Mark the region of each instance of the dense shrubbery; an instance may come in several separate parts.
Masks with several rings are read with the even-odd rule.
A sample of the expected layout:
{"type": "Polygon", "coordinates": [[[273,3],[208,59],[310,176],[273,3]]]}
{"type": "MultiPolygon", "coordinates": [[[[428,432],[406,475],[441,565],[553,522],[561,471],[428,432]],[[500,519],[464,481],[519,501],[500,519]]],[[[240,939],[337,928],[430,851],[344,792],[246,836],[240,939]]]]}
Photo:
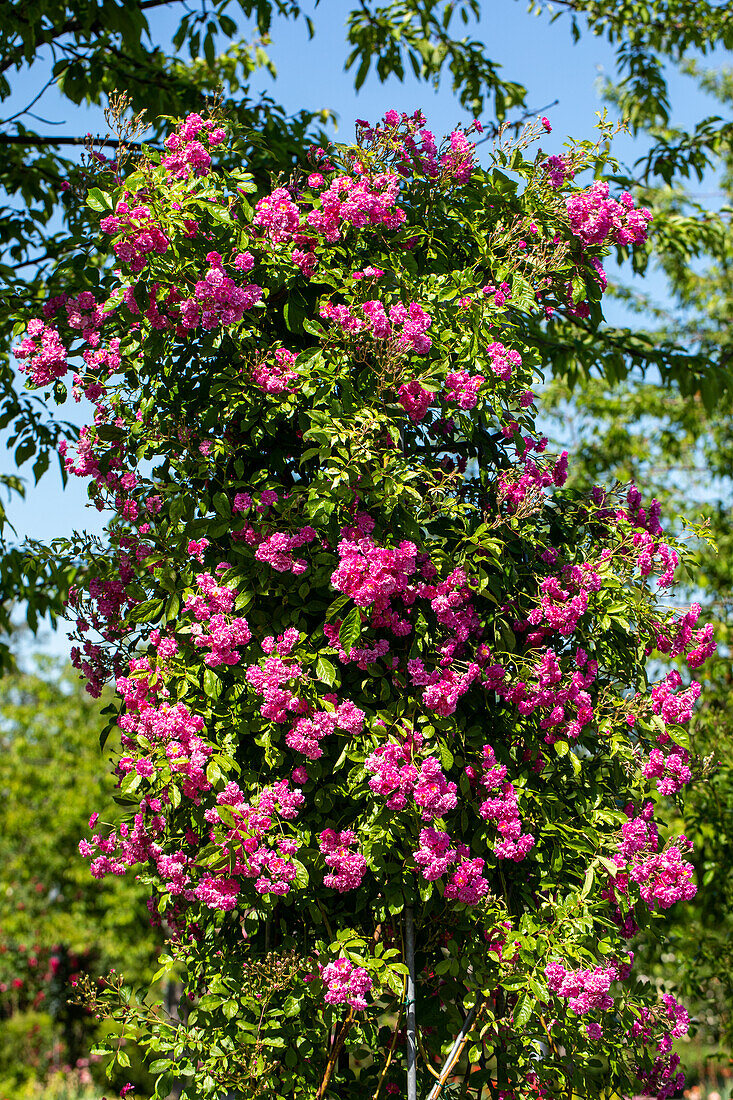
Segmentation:
{"type": "Polygon", "coordinates": [[[373,1097],[403,1090],[411,929],[416,935],[417,1076],[426,1095],[458,1032],[465,1034],[463,1096],[597,1095],[605,1088],[670,1097],[682,1079],[670,1044],[688,1028],[684,1008],[634,978],[629,938],[695,889],[685,836],[659,834],[654,803],[681,790],[696,772],[683,732],[700,688],[672,671],[652,686],[646,672],[654,655],[684,656],[693,670],[715,649],[709,630],[696,628],[699,609],[674,610],[667,599],[684,550],[662,534],[658,507],[632,487],[581,494],[564,489],[568,456],[550,457],[535,429],[532,385],[542,369],[542,346],[527,340],[526,318],[562,306],[597,325],[607,249],[644,242],[650,215],[599,181],[582,190],[573,182],[607,150],[583,144],[562,160],[527,153],[549,122],[528,126],[515,145],[500,141],[486,170],[477,165],[470,131],[455,130],[439,148],[421,117],[389,113],[377,127],[359,123],[356,146],[310,151],[310,166],[258,193],[221,120],[191,115],[169,135],[164,154],[102,173],[86,204],[102,216],[93,260],[80,245],[74,293],[53,299],[29,326],[18,353],[31,381],[63,398],[70,358],[82,356],[72,387],[96,404],[95,418],[66,462],[109,516],[107,548],[90,546],[72,600],[79,627],[74,659],[94,693],[114,677],[119,697],[108,714],[123,736],[116,770],[130,822],[112,827],[95,820],[82,848],[96,877],[140,873],[151,886],[150,914],[172,937],[161,967],[183,971],[189,1009],[173,1018],[113,977],[103,992],[85,983],[86,1002],[148,1048],[162,1097],[179,1074],[192,1094],[373,1097]]]}

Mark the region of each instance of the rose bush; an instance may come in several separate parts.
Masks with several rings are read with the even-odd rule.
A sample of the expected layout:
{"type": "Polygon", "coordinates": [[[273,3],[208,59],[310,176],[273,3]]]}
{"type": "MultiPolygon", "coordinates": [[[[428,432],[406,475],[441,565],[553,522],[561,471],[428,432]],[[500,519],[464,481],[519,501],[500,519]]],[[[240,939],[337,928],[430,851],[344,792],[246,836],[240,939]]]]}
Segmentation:
{"type": "Polygon", "coordinates": [[[669,596],[685,547],[663,536],[658,506],[630,485],[581,495],[564,489],[568,455],[550,456],[536,427],[532,387],[544,363],[541,342],[527,339],[526,319],[565,306],[596,326],[602,321],[603,257],[613,247],[643,246],[651,216],[601,181],[581,189],[576,178],[607,155],[606,143],[573,145],[564,158],[528,154],[549,123],[529,125],[513,145],[501,137],[484,169],[475,154],[476,123],[438,144],[421,117],[389,112],[378,126],[359,122],[355,146],[310,150],[303,167],[262,193],[236,158],[236,138],[221,119],[191,115],[171,131],[162,154],[146,153],[128,174],[102,174],[85,201],[100,218],[74,264],[74,293],[52,299],[29,325],[17,352],[31,383],[64,395],[67,372],[96,410],[66,468],[87,479],[93,504],[109,514],[107,546],[89,545],[71,601],[78,628],[73,658],[94,692],[113,679],[119,692],[108,721],[120,729],[119,794],[130,806],[129,821],[115,829],[95,819],[80,847],[95,876],[141,874],[151,886],[150,912],[171,937],[160,967],[182,973],[189,1006],[174,1018],[117,979],[83,990],[88,1003],[148,1049],[162,1098],[177,1074],[190,1095],[369,1098],[403,1093],[408,974],[404,914],[415,927],[419,1089],[427,1096],[461,1032],[460,1095],[504,1097],[600,1095],[604,1089],[671,1097],[682,1080],[671,1041],[688,1029],[685,1009],[634,974],[630,938],[696,889],[686,837],[659,833],[655,803],[678,793],[699,771],[683,732],[700,688],[671,671],[650,684],[649,669],[671,654],[699,668],[716,644],[693,609],[676,609],[669,596]]]}

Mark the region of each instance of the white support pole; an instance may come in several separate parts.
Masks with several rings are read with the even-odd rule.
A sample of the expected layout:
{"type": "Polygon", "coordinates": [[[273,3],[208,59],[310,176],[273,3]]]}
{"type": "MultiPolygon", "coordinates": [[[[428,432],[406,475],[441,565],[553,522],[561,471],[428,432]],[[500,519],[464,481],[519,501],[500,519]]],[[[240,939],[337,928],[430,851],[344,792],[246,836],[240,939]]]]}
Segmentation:
{"type": "Polygon", "coordinates": [[[416,1063],[417,1044],[416,1039],[415,982],[415,935],[414,916],[412,908],[408,906],[405,910],[405,948],[406,964],[408,969],[406,1003],[406,1043],[407,1065],[407,1100],[417,1100],[416,1063]]]}

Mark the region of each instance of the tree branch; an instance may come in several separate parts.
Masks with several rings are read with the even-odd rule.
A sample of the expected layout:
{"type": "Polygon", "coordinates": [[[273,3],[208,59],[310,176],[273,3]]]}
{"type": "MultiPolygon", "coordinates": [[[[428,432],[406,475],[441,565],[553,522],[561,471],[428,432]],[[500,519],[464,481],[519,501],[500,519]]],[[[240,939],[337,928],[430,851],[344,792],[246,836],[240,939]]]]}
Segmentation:
{"type": "Polygon", "coordinates": [[[349,1012],[343,1023],[330,1053],[325,1072],[316,1096],[316,1100],[322,1100],[328,1087],[332,1075],[337,1063],[339,1055],[346,1039],[347,1034],[354,1022],[354,1009],[350,1008],[349,1012]]]}
{"type": "MultiPolygon", "coordinates": [[[[59,145],[84,146],[90,140],[85,136],[56,135],[50,136],[7,134],[0,134],[0,145],[10,145],[33,146],[38,147],[59,145]]],[[[109,137],[105,138],[94,138],[94,143],[118,148],[122,145],[128,148],[142,149],[143,145],[137,142],[127,141],[121,141],[117,139],[109,137]]]]}
{"type": "MultiPolygon", "coordinates": [[[[59,27],[51,26],[42,31],[35,39],[36,50],[43,45],[52,44],[65,35],[83,30],[83,25],[78,18],[71,18],[59,27]]],[[[15,48],[12,54],[8,54],[0,63],[0,73],[4,73],[19,60],[26,60],[22,45],[15,48]]],[[[168,6],[173,3],[186,3],[186,0],[143,0],[139,5],[140,10],[168,6]]],[[[94,22],[88,29],[87,33],[91,41],[92,36],[103,29],[99,22],[94,22]]],[[[23,22],[30,23],[29,19],[23,22]]]]}

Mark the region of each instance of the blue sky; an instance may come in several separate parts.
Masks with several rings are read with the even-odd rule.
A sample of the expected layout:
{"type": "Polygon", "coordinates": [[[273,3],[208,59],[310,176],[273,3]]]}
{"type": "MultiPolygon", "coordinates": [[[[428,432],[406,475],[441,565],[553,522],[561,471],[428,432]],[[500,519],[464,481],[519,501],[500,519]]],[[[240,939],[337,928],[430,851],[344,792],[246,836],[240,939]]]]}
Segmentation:
{"type": "MultiPolygon", "coordinates": [[[[343,66],[348,50],[345,39],[345,16],[354,4],[345,0],[324,0],[315,12],[316,37],[310,42],[303,23],[280,22],[273,25],[273,43],[269,50],[279,73],[275,83],[265,71],[252,79],[252,92],[268,91],[290,111],[328,107],[338,114],[338,140],[352,137],[355,117],[377,119],[389,108],[411,111],[420,106],[439,135],[466,118],[451,92],[449,82],[437,91],[409,76],[403,84],[393,78],[382,86],[372,72],[358,95],[353,90],[353,73],[344,73],[343,66]]],[[[577,44],[572,43],[569,20],[562,18],[551,24],[547,15],[533,16],[517,0],[488,0],[480,25],[468,29],[473,36],[487,43],[487,54],[502,65],[502,75],[527,86],[529,106],[549,116],[554,130],[542,144],[548,153],[560,151],[566,137],[590,137],[601,107],[600,88],[603,78],[614,73],[614,50],[604,40],[585,34],[577,44]]],[[[59,474],[52,468],[36,488],[29,483],[26,502],[13,502],[11,516],[19,535],[49,540],[82,528],[99,531],[102,526],[97,512],[86,508],[86,487],[75,478],[62,492],[59,474]]],[[[51,128],[61,133],[106,132],[101,110],[75,107],[62,99],[52,86],[32,109],[52,122],[64,124],[51,128]]],[[[698,91],[693,81],[670,70],[674,125],[687,126],[706,114],[717,114],[717,105],[698,91]]],[[[48,60],[42,57],[32,69],[12,76],[14,95],[2,106],[5,117],[22,108],[43,87],[49,71],[48,60]]],[[[177,24],[178,10],[157,12],[151,20],[152,39],[166,45],[177,24]]],[[[644,150],[627,137],[619,138],[614,152],[629,164],[644,150]]],[[[85,409],[66,406],[62,414],[83,424],[85,409]]],[[[650,282],[653,292],[663,296],[663,283],[652,275],[650,282]]],[[[65,651],[64,639],[54,639],[50,647],[59,653],[65,651]]],[[[41,132],[49,128],[40,122],[28,121],[41,132]]],[[[13,469],[10,453],[2,468],[13,469]]],[[[711,191],[715,185],[705,184],[700,190],[711,191]]]]}

